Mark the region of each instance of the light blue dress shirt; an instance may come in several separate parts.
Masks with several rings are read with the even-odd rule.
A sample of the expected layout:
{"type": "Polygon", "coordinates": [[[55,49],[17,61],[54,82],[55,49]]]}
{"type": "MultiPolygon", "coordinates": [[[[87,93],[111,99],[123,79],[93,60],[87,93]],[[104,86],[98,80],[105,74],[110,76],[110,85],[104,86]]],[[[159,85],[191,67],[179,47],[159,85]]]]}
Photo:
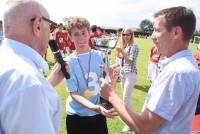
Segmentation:
{"type": "Polygon", "coordinates": [[[0,134],[58,134],[59,132],[60,110],[61,112],[60,100],[56,93],[54,89],[48,82],[44,77],[41,71],[48,69],[48,65],[43,59],[36,51],[24,44],[17,41],[5,38],[2,43],[0,47],[0,110],[0,134]]]}
{"type": "Polygon", "coordinates": [[[147,108],[154,113],[158,115],[166,120],[153,134],[190,134],[191,130],[192,119],[195,111],[196,105],[200,90],[200,74],[198,70],[197,66],[190,50],[184,50],[172,56],[161,61],[161,73],[159,73],[157,77],[151,86],[144,105],[144,108],[148,107],[147,108]]]}

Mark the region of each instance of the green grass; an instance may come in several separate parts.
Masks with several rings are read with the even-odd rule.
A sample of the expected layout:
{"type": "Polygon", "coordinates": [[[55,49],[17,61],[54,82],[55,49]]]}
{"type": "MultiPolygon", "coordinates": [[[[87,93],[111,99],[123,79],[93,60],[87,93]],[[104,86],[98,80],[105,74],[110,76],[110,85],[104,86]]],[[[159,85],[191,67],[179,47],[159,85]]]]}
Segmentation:
{"type": "MultiPolygon", "coordinates": [[[[140,112],[147,93],[150,85],[149,81],[145,78],[147,78],[147,68],[148,60],[150,49],[153,43],[152,42],[150,39],[145,39],[137,38],[136,37],[135,42],[139,47],[140,51],[138,56],[137,63],[138,72],[137,77],[137,82],[134,88],[132,95],[132,101],[134,108],[135,111],[140,112]]],[[[61,99],[62,107],[62,118],[60,126],[60,133],[62,134],[66,134],[65,117],[66,117],[65,106],[65,101],[68,95],[66,91],[66,88],[64,82],[61,82],[58,86],[57,84],[56,90],[61,99]]],[[[122,130],[124,124],[118,119],[108,119],[107,121],[109,132],[109,134],[124,134],[121,132],[121,128],[122,130]]],[[[52,54],[48,48],[48,54],[47,58],[49,65],[50,63],[50,69],[52,66],[53,61],[54,63],[54,59],[52,55],[52,54]]],[[[117,84],[117,92],[120,97],[122,97],[122,92],[119,81],[117,84]]],[[[192,44],[190,44],[190,47],[194,54],[197,50],[196,49],[196,45],[192,44]]],[[[111,60],[113,64],[115,60],[115,53],[116,52],[112,51],[111,60]]],[[[131,134],[129,131],[127,134],[131,134]]]]}

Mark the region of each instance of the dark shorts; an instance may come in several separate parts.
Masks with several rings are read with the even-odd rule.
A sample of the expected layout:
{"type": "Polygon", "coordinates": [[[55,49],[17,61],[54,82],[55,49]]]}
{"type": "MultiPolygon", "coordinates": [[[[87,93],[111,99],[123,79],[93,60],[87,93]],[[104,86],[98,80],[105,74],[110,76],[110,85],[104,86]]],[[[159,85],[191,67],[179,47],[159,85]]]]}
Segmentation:
{"type": "Polygon", "coordinates": [[[199,96],[196,109],[195,114],[195,115],[200,114],[200,94],[199,96]]]}
{"type": "Polygon", "coordinates": [[[107,123],[106,125],[106,120],[105,116],[101,115],[89,116],[85,116],[71,115],[67,115],[66,120],[66,124],[67,134],[108,134],[107,123]]]}

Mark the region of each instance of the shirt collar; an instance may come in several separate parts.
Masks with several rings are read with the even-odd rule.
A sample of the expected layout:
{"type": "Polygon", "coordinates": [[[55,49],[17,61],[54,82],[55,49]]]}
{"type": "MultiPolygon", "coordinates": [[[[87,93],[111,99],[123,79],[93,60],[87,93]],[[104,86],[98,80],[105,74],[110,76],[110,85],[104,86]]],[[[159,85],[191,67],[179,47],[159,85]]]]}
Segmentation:
{"type": "Polygon", "coordinates": [[[185,50],[181,50],[183,51],[178,52],[175,54],[171,56],[160,61],[159,62],[158,64],[160,65],[158,65],[160,70],[161,71],[171,62],[179,58],[188,56],[192,56],[192,54],[191,50],[187,49],[185,50]]]}
{"type": "Polygon", "coordinates": [[[12,39],[4,38],[3,43],[2,45],[6,45],[8,47],[13,50],[13,52],[17,54],[27,58],[31,60],[36,66],[39,70],[46,71],[48,71],[48,66],[47,62],[43,59],[41,55],[33,49],[27,45],[23,43],[12,39]]]}

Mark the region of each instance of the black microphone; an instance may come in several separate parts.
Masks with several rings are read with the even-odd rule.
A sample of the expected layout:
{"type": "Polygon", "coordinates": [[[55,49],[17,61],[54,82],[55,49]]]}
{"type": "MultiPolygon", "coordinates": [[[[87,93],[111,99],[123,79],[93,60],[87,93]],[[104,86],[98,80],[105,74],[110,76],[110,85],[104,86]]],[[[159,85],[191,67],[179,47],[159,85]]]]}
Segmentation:
{"type": "Polygon", "coordinates": [[[61,70],[63,73],[66,79],[69,79],[70,77],[69,73],[66,71],[66,66],[65,68],[66,64],[65,61],[64,61],[60,51],[57,45],[57,42],[54,40],[49,40],[49,45],[51,49],[52,53],[53,51],[54,56],[59,64],[61,65],[61,70]]]}

